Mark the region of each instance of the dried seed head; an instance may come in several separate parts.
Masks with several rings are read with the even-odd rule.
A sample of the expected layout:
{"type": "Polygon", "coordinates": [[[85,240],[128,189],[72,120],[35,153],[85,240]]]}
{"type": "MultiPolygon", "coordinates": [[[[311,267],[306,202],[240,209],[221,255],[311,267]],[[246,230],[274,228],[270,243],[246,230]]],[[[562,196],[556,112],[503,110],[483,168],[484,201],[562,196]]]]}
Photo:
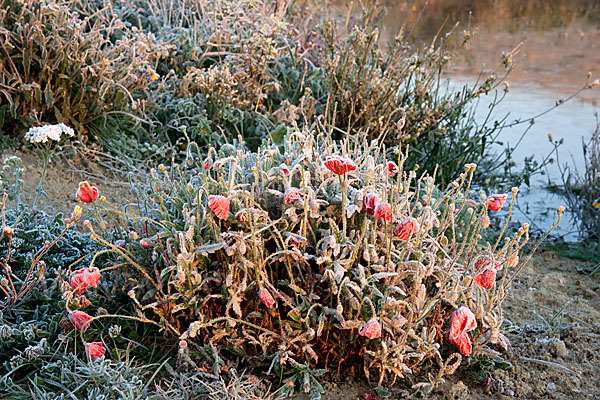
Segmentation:
{"type": "Polygon", "coordinates": [[[3,339],[7,339],[11,337],[13,333],[13,329],[8,325],[3,325],[1,326],[0,327],[0,338],[3,339]]]}
{"type": "Polygon", "coordinates": [[[484,215],[481,220],[481,227],[484,228],[488,228],[490,224],[490,219],[488,215],[484,215]]]}

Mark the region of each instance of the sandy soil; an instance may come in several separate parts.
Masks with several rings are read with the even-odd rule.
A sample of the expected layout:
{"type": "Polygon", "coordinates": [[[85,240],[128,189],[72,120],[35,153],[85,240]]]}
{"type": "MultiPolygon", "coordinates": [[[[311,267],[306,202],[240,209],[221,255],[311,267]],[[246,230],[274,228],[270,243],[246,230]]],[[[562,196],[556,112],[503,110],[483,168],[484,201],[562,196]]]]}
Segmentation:
{"type": "MultiPolygon", "coordinates": [[[[101,195],[105,195],[110,200],[121,204],[134,198],[130,191],[128,183],[126,179],[113,173],[108,169],[84,159],[77,158],[70,160],[60,159],[49,163],[44,182],[43,189],[47,196],[42,195],[38,201],[37,209],[52,214],[61,212],[69,216],[76,204],[75,196],[79,182],[87,179],[92,186],[97,186],[101,195]]],[[[32,204],[40,178],[43,165],[43,160],[37,152],[12,151],[3,153],[2,159],[11,156],[16,156],[22,159],[22,164],[24,169],[23,178],[25,183],[22,192],[22,201],[27,204],[32,204]]]]}

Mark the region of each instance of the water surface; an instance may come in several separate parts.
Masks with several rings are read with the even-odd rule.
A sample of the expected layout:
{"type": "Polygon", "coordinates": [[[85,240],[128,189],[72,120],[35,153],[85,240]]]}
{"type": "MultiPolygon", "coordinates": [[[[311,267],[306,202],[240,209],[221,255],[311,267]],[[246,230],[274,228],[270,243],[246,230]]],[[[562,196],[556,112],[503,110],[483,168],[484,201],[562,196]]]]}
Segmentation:
{"type": "MultiPolygon", "coordinates": [[[[589,82],[600,77],[600,2],[585,0],[494,0],[445,0],[415,1],[385,2],[386,15],[383,21],[382,41],[393,40],[401,30],[415,43],[430,43],[439,31],[443,35],[453,29],[448,44],[455,54],[445,75],[450,88],[458,88],[465,84],[472,85],[498,66],[503,52],[508,52],[523,42],[520,52],[514,57],[515,65],[507,80],[509,87],[508,96],[495,109],[496,120],[508,115],[508,121],[532,117],[554,106],[557,101],[568,97],[589,82]],[[466,32],[471,38],[463,45],[466,32]],[[588,71],[592,73],[591,81],[587,80],[588,71]]],[[[539,161],[554,148],[547,138],[550,133],[554,139],[563,139],[564,143],[559,150],[558,159],[561,164],[569,163],[569,168],[583,172],[584,164],[582,142],[588,140],[596,126],[596,114],[600,109],[600,88],[585,91],[544,116],[535,119],[535,123],[514,152],[515,161],[532,156],[539,161]]],[[[545,190],[547,183],[561,183],[561,173],[556,163],[547,167],[544,175],[535,177],[530,187],[522,186],[516,218],[523,222],[528,221],[543,230],[552,225],[556,207],[564,203],[562,198],[545,190]]],[[[501,138],[504,144],[515,145],[528,125],[518,125],[502,131],[501,138]]],[[[571,215],[567,213],[557,232],[568,240],[577,240],[577,232],[571,215]]],[[[481,98],[476,114],[478,121],[483,120],[494,97],[490,94],[481,98]]],[[[350,2],[341,1],[333,4],[331,11],[342,19],[346,16],[350,2]]],[[[357,15],[358,6],[354,4],[350,15],[357,15]]]]}

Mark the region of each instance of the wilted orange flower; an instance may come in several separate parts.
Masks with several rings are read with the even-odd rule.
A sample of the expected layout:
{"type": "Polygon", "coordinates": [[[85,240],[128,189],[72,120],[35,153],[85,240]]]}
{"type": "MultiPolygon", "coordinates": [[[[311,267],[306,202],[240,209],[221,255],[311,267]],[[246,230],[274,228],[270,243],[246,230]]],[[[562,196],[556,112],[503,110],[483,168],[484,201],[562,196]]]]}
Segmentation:
{"type": "Polygon", "coordinates": [[[275,300],[267,289],[261,289],[258,291],[258,295],[261,301],[267,308],[271,308],[275,302],[275,300]]]}
{"type": "Polygon", "coordinates": [[[294,188],[289,188],[284,194],[284,202],[286,205],[294,202],[300,199],[301,198],[301,194],[298,189],[294,188]]]}
{"type": "Polygon", "coordinates": [[[363,203],[363,207],[364,207],[367,214],[373,216],[375,215],[375,211],[378,205],[380,200],[378,195],[375,193],[370,193],[372,192],[365,194],[362,201],[363,203]]]}
{"type": "Polygon", "coordinates": [[[88,314],[80,310],[76,310],[69,313],[68,318],[71,323],[75,329],[79,332],[85,332],[88,328],[93,317],[88,314]]]}
{"type": "Polygon", "coordinates": [[[391,221],[392,219],[392,213],[391,206],[389,203],[385,202],[378,205],[375,211],[375,219],[378,219],[383,218],[387,221],[391,221]]]}
{"type": "Polygon", "coordinates": [[[495,211],[499,211],[503,206],[504,202],[506,201],[507,195],[505,194],[495,194],[488,197],[487,201],[487,205],[488,209],[495,211]]]}
{"type": "Polygon", "coordinates": [[[492,268],[486,268],[486,269],[474,277],[474,281],[477,285],[489,290],[495,282],[496,278],[496,269],[492,268]]]}
{"type": "Polygon", "coordinates": [[[399,169],[396,163],[392,161],[388,161],[387,164],[387,172],[389,176],[393,176],[397,174],[399,170],[399,169]]]}
{"type": "Polygon", "coordinates": [[[230,202],[228,198],[220,195],[210,195],[208,198],[208,205],[215,214],[219,219],[226,219],[228,214],[230,202]]]}
{"type": "Polygon", "coordinates": [[[356,165],[353,161],[334,155],[335,156],[330,156],[326,158],[325,165],[326,167],[333,172],[338,175],[342,175],[346,173],[357,169],[356,165]]]}
{"type": "Polygon", "coordinates": [[[416,219],[411,217],[407,217],[395,227],[394,232],[399,239],[403,240],[407,240],[411,233],[417,233],[419,230],[419,224],[416,219]]]}
{"type": "Polygon", "coordinates": [[[91,287],[96,288],[98,285],[99,280],[101,275],[99,269],[95,267],[89,268],[82,268],[77,270],[72,273],[69,279],[69,283],[72,289],[75,293],[80,294],[87,288],[91,287]]]}
{"type": "Polygon", "coordinates": [[[375,339],[380,337],[381,335],[381,327],[378,321],[374,318],[372,318],[367,322],[363,328],[359,333],[359,335],[364,336],[370,339],[375,339]]]}
{"type": "Polygon", "coordinates": [[[90,203],[96,201],[98,197],[99,193],[97,187],[91,187],[88,181],[84,181],[79,183],[79,187],[76,193],[76,199],[83,202],[90,203]]]}
{"type": "Polygon", "coordinates": [[[105,355],[106,349],[102,342],[90,342],[92,343],[87,343],[85,347],[86,349],[86,353],[90,360],[94,360],[101,357],[105,355]]]}

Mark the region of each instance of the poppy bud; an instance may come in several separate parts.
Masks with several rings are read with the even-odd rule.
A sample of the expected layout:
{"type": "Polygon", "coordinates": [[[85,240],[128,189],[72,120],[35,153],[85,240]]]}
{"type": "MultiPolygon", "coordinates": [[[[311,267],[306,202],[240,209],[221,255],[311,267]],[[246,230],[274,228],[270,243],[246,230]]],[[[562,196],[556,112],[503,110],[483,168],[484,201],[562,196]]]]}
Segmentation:
{"type": "Polygon", "coordinates": [[[374,317],[367,322],[363,328],[359,333],[359,335],[364,336],[370,339],[375,339],[380,337],[381,335],[381,325],[374,317]]]}
{"type": "Polygon", "coordinates": [[[261,289],[258,291],[258,295],[261,301],[267,308],[271,308],[275,302],[275,300],[267,289],[261,289]]]}

